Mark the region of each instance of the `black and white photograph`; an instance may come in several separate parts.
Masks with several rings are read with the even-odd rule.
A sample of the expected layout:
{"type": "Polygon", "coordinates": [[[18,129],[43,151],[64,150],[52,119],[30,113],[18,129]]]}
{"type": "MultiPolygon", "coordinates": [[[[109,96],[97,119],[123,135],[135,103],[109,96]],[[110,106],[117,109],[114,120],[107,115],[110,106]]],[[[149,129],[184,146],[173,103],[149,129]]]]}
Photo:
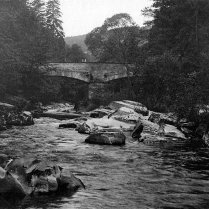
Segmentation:
{"type": "Polygon", "coordinates": [[[0,209],[209,209],[209,0],[0,0],[0,209]]]}

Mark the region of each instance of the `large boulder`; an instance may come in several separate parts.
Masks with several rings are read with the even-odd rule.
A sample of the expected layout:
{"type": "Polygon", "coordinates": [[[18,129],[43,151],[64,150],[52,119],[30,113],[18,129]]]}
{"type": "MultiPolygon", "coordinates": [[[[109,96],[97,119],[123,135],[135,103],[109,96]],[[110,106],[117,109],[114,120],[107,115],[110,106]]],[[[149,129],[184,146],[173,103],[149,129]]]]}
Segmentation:
{"type": "Polygon", "coordinates": [[[148,109],[142,104],[134,101],[126,100],[122,100],[124,101],[115,101],[111,102],[109,106],[113,109],[118,109],[122,107],[126,107],[135,111],[135,112],[139,113],[144,116],[147,116],[149,113],[148,109]]]}
{"type": "MultiPolygon", "coordinates": [[[[13,160],[7,165],[5,169],[8,174],[20,185],[21,190],[23,194],[27,195],[33,193],[47,193],[61,190],[65,189],[70,190],[74,190],[80,188],[84,188],[83,183],[72,174],[68,169],[60,167],[53,162],[47,160],[43,161],[36,159],[32,158],[32,159],[28,158],[28,159],[21,158],[13,160]]],[[[0,188],[4,187],[0,180],[0,188]]],[[[5,184],[7,184],[7,181],[1,181],[5,184]]],[[[2,176],[4,175],[2,172],[2,176]]]]}
{"type": "Polygon", "coordinates": [[[11,196],[12,195],[20,197],[20,198],[25,196],[26,194],[22,186],[18,180],[12,175],[7,171],[1,167],[0,168],[0,196],[5,197],[11,196]]]}
{"type": "Polygon", "coordinates": [[[133,132],[132,133],[132,137],[134,138],[138,138],[139,141],[148,144],[157,144],[161,143],[174,141],[183,142],[187,140],[187,139],[183,133],[174,126],[163,123],[165,122],[160,121],[159,124],[154,123],[150,121],[142,119],[139,119],[138,123],[137,123],[133,132]]]}
{"type": "Polygon", "coordinates": [[[87,143],[95,144],[106,145],[124,145],[125,143],[126,136],[122,133],[124,132],[93,132],[95,133],[91,133],[90,136],[87,137],[85,141],[87,143]]]}

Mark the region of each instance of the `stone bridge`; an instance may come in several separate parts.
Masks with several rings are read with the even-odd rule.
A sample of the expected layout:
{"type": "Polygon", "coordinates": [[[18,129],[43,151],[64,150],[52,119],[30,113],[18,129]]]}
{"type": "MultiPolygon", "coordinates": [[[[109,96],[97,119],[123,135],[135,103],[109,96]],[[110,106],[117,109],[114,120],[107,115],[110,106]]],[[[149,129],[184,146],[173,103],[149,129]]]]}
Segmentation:
{"type": "Polygon", "coordinates": [[[89,99],[95,98],[96,92],[101,92],[101,96],[103,94],[105,87],[105,83],[112,80],[123,78],[129,77],[133,76],[133,72],[132,68],[134,68],[130,65],[128,65],[128,71],[124,64],[102,63],[48,63],[47,67],[42,67],[42,70],[47,74],[45,75],[54,76],[59,76],[72,78],[80,80],[85,82],[88,83],[88,94],[89,99]]]}
{"type": "MultiPolygon", "coordinates": [[[[49,63],[47,68],[45,68],[47,75],[54,76],[60,76],[72,78],[84,81],[88,83],[104,83],[113,80],[128,77],[127,70],[127,69],[123,64],[97,63],[49,63]]],[[[129,71],[129,76],[131,77],[134,73],[129,71]]],[[[131,69],[131,64],[130,67],[131,69]]]]}

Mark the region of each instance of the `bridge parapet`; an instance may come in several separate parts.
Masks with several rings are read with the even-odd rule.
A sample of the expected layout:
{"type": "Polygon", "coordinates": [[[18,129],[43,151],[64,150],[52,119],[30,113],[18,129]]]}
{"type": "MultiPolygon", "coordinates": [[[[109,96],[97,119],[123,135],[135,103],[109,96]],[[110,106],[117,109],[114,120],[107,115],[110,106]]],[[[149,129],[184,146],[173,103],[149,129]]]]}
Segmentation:
{"type": "MultiPolygon", "coordinates": [[[[84,81],[88,83],[101,82],[106,82],[117,79],[122,78],[128,77],[127,72],[127,68],[122,64],[102,63],[49,63],[47,69],[47,74],[50,76],[61,76],[73,78],[84,81]]],[[[129,72],[129,77],[133,76],[133,72],[129,72]]]]}

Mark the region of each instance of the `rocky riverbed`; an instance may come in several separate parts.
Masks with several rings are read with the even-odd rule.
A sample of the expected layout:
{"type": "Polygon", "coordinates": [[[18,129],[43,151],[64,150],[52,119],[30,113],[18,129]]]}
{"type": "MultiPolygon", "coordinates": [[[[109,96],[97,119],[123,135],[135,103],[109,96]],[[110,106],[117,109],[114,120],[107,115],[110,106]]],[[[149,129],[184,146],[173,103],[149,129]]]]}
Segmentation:
{"type": "MultiPolygon", "coordinates": [[[[118,132],[122,131],[126,137],[125,141],[125,145],[118,146],[103,145],[84,143],[89,134],[81,134],[73,128],[61,128],[60,125],[72,123],[72,119],[66,120],[51,119],[47,117],[34,119],[35,124],[31,126],[12,126],[11,128],[0,133],[0,137],[1,159],[22,158],[37,158],[41,160],[48,160],[55,163],[59,166],[68,169],[85,184],[86,189],[81,189],[76,192],[72,191],[47,195],[42,195],[38,194],[31,196],[27,196],[19,201],[7,203],[0,199],[5,208],[13,207],[20,208],[116,208],[207,208],[209,186],[208,181],[209,173],[209,169],[208,165],[209,159],[208,149],[200,146],[197,144],[160,142],[160,143],[141,143],[138,136],[134,138],[131,137],[135,124],[135,111],[126,115],[124,112],[131,111],[126,109],[118,110],[117,106],[116,111],[108,112],[105,118],[90,118],[87,114],[82,120],[74,119],[79,124],[84,121],[90,128],[90,133],[96,134],[100,129],[109,131],[114,129],[118,132]],[[129,120],[129,123],[125,123],[124,120],[129,120]]],[[[149,125],[139,134],[143,137],[149,136],[147,141],[154,139],[159,138],[158,142],[164,138],[159,135],[159,124],[151,123],[154,127],[150,126],[150,121],[143,115],[142,121],[146,121],[149,125]],[[150,134],[148,127],[152,127],[153,134],[150,134]]]]}

